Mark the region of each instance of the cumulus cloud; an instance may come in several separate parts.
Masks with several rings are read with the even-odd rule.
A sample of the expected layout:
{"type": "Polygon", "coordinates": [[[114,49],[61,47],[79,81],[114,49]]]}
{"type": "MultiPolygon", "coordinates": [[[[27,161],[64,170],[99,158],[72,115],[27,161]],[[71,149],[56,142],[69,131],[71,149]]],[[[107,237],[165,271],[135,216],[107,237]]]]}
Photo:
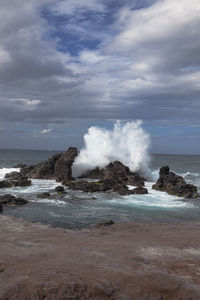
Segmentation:
{"type": "Polygon", "coordinates": [[[137,6],[141,1],[123,1],[113,0],[111,5],[106,1],[98,0],[57,0],[31,0],[27,1],[23,0],[8,0],[0,2],[0,16],[1,20],[0,35],[0,117],[3,122],[17,122],[29,124],[39,124],[43,126],[64,123],[70,118],[75,120],[90,119],[102,120],[113,119],[141,119],[149,123],[163,122],[168,124],[172,123],[199,124],[200,63],[200,40],[199,36],[200,20],[200,4],[198,0],[184,0],[142,1],[143,5],[137,6]]]}

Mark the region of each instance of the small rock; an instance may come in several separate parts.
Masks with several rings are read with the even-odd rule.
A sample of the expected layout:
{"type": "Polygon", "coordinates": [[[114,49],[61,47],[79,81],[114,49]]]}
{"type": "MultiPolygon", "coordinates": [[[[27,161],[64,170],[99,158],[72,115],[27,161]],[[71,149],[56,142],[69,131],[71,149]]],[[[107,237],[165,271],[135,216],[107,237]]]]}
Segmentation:
{"type": "Polygon", "coordinates": [[[136,188],[135,188],[132,190],[131,191],[132,194],[148,194],[148,190],[146,188],[142,187],[138,187],[136,188]]]}
{"type": "Polygon", "coordinates": [[[45,192],[41,194],[38,194],[37,197],[39,198],[48,198],[52,195],[49,194],[51,193],[45,192]]]}
{"type": "Polygon", "coordinates": [[[28,203],[28,200],[24,199],[20,197],[18,197],[16,198],[15,196],[8,194],[4,195],[1,195],[0,198],[0,203],[1,205],[4,204],[11,206],[19,205],[23,205],[28,203]]]}
{"type": "Polygon", "coordinates": [[[63,193],[65,191],[63,186],[57,186],[55,189],[56,192],[59,193],[63,193]]]}
{"type": "Polygon", "coordinates": [[[5,180],[1,181],[0,182],[0,188],[8,188],[12,187],[12,185],[9,181],[5,180]]]}

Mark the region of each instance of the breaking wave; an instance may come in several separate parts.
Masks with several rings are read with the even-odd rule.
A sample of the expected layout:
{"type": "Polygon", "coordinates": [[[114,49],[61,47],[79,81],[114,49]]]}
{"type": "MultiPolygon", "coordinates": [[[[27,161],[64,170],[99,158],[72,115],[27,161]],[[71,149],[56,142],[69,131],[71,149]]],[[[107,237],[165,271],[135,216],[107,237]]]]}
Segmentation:
{"type": "Polygon", "coordinates": [[[84,136],[84,143],[85,145],[76,159],[73,166],[73,175],[78,176],[89,170],[93,169],[97,167],[103,168],[104,167],[111,162],[118,160],[122,162],[125,165],[129,167],[131,171],[135,172],[136,171],[145,176],[149,177],[151,173],[149,169],[150,154],[149,156],[150,139],[149,134],[145,132],[141,126],[143,121],[139,120],[137,121],[127,122],[125,123],[118,121],[114,126],[112,130],[109,130],[97,127],[90,127],[87,132],[84,136]]]}

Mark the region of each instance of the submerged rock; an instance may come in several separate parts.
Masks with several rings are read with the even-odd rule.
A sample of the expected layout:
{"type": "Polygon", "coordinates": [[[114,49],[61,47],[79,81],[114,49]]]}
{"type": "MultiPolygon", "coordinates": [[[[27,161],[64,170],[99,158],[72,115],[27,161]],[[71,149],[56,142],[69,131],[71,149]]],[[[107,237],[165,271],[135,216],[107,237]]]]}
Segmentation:
{"type": "Polygon", "coordinates": [[[183,177],[179,176],[172,172],[169,172],[169,168],[170,167],[166,166],[161,168],[159,174],[159,178],[156,183],[152,187],[153,189],[166,192],[169,194],[174,195],[180,197],[191,198],[195,198],[199,197],[197,187],[191,184],[187,184],[183,177]]]}
{"type": "Polygon", "coordinates": [[[59,193],[64,193],[65,191],[63,186],[57,186],[55,189],[56,192],[59,193]]]}
{"type": "Polygon", "coordinates": [[[38,194],[37,197],[40,198],[50,198],[51,196],[49,192],[43,192],[45,193],[38,194]]]}
{"type": "Polygon", "coordinates": [[[29,203],[27,202],[29,201],[20,197],[16,197],[12,195],[8,194],[4,195],[1,195],[0,198],[0,203],[1,205],[4,204],[11,206],[22,205],[29,203]]]}

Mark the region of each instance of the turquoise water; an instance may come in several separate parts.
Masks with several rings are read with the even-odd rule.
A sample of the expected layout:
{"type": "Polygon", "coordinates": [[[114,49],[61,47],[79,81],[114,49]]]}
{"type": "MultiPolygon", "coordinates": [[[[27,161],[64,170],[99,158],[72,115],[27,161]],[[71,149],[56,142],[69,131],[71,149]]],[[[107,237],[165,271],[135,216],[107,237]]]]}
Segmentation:
{"type": "MultiPolygon", "coordinates": [[[[35,222],[39,222],[65,228],[78,229],[93,225],[106,220],[112,219],[116,222],[136,221],[153,222],[179,222],[200,220],[200,200],[187,200],[171,196],[165,193],[152,190],[151,187],[158,177],[158,171],[161,166],[169,165],[171,170],[183,176],[189,182],[195,184],[200,188],[200,156],[166,155],[152,155],[151,168],[153,181],[145,183],[150,193],[147,195],[138,195],[122,196],[112,193],[97,193],[93,194],[67,190],[67,194],[62,198],[54,193],[54,188],[59,184],[51,180],[33,180],[33,185],[30,187],[21,188],[1,189],[1,194],[9,193],[17,196],[21,196],[29,200],[29,204],[21,207],[11,208],[5,208],[3,213],[35,222]],[[53,195],[50,199],[38,199],[37,194],[45,191],[50,191],[53,195]]],[[[0,178],[3,178],[4,174],[11,171],[11,167],[17,163],[36,164],[52,156],[55,152],[48,151],[16,150],[0,150],[0,178]]]]}

